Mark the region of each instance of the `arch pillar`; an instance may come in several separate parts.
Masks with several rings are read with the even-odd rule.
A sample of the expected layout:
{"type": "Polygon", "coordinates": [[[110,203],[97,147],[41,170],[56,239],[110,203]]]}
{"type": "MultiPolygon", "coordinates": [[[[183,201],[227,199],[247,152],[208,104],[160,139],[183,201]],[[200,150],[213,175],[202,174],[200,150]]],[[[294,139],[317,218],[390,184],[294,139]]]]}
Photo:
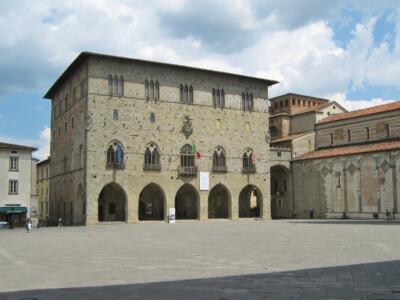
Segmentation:
{"type": "Polygon", "coordinates": [[[211,191],[200,191],[199,194],[200,197],[199,202],[199,220],[202,221],[207,221],[208,219],[208,200],[209,192],[211,191]]]}

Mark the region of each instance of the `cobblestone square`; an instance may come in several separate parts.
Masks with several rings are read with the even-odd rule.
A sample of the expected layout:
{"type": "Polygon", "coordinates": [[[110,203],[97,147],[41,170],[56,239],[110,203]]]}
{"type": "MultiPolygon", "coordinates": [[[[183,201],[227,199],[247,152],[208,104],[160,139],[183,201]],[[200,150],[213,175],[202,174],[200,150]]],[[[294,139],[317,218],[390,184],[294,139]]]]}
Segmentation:
{"type": "Polygon", "coordinates": [[[25,230],[0,230],[0,262],[1,268],[0,299],[179,299],[400,299],[400,223],[380,221],[357,221],[325,220],[221,221],[216,220],[207,222],[183,221],[172,224],[145,222],[138,224],[106,224],[84,227],[44,228],[37,229],[27,234],[25,230]]]}

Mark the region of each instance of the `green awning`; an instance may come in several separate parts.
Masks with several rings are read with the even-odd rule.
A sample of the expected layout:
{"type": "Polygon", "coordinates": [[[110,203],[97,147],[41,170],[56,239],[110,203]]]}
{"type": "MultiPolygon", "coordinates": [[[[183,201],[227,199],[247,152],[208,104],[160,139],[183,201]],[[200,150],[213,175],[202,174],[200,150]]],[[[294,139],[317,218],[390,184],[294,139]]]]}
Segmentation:
{"type": "Polygon", "coordinates": [[[27,212],[27,208],[26,207],[14,206],[9,206],[5,207],[0,207],[0,212],[1,214],[18,213],[25,213],[27,212]]]}

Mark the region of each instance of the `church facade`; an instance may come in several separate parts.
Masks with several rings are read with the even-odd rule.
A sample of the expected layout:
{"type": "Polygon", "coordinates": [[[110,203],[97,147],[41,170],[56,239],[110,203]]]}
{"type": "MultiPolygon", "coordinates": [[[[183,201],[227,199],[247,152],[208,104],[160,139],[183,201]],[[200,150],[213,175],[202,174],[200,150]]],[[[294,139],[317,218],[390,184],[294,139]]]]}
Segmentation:
{"type": "Polygon", "coordinates": [[[44,97],[52,102],[51,126],[52,130],[51,140],[50,219],[54,222],[61,217],[64,223],[73,225],[94,224],[104,221],[120,221],[132,223],[149,220],[167,220],[170,209],[175,209],[176,218],[203,220],[215,218],[237,219],[242,218],[270,218],[268,110],[268,87],[276,83],[276,81],[189,67],[84,52],[80,54],[53,85],[44,97]]]}

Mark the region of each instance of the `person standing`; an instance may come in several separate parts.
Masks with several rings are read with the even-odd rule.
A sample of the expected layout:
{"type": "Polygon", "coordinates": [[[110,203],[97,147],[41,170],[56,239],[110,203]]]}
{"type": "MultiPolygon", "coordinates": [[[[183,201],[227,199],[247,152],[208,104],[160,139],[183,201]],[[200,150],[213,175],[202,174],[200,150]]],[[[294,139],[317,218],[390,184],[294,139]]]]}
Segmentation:
{"type": "Polygon", "coordinates": [[[27,217],[26,222],[25,226],[26,226],[27,233],[29,233],[32,228],[32,224],[30,219],[28,218],[27,217]]]}
{"type": "Polygon", "coordinates": [[[59,217],[58,222],[58,226],[59,228],[63,227],[62,223],[62,219],[63,218],[59,217]]]}

